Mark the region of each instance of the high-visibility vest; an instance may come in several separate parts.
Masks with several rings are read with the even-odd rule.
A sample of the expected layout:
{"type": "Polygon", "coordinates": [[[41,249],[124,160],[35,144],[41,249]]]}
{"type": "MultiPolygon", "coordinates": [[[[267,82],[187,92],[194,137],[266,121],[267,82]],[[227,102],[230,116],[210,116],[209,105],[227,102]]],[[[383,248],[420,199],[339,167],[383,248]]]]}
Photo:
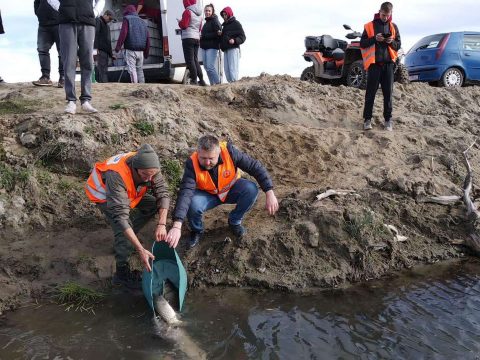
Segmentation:
{"type": "MultiPolygon", "coordinates": [[[[371,64],[375,63],[375,43],[369,47],[365,48],[361,48],[361,52],[363,60],[364,69],[367,71],[371,64]]],[[[375,37],[374,29],[374,25],[373,21],[364,25],[364,28],[367,34],[368,38],[375,37]]],[[[392,48],[389,43],[388,47],[388,51],[392,60],[394,63],[398,56],[397,51],[392,48]]],[[[389,22],[390,30],[391,35],[395,40],[396,34],[395,28],[392,22],[389,22]]]]}
{"type": "Polygon", "coordinates": [[[218,165],[218,189],[213,181],[209,173],[209,171],[201,169],[198,159],[198,153],[194,152],[191,156],[195,172],[197,189],[202,190],[214,195],[217,195],[222,202],[225,202],[227,196],[229,191],[233,186],[241,175],[236,169],[232,159],[228,151],[226,142],[220,142],[220,153],[223,163],[218,165]]]}
{"type": "Polygon", "coordinates": [[[142,186],[138,191],[134,183],[133,176],[130,168],[126,163],[128,159],[136,154],[136,152],[129,152],[116,155],[111,157],[104,162],[96,163],[86,183],[85,190],[88,197],[94,203],[106,203],[106,187],[102,179],[102,173],[110,170],[118,173],[121,177],[126,187],[128,199],[130,200],[130,208],[135,208],[141,200],[147,190],[147,186],[142,186]]]}

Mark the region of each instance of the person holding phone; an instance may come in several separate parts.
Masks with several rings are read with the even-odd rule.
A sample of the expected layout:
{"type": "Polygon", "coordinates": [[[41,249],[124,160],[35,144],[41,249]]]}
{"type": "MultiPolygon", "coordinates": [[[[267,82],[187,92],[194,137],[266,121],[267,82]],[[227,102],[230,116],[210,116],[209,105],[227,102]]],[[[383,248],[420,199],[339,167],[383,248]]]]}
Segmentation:
{"type": "Polygon", "coordinates": [[[365,103],[363,115],[364,121],[363,130],[368,130],[372,129],[372,115],[375,98],[379,85],[381,85],[384,101],[384,110],[383,114],[385,122],[385,128],[388,132],[393,130],[392,117],[392,99],[394,76],[395,64],[401,44],[400,34],[397,25],[392,22],[392,15],[393,5],[389,2],[382,3],[379,11],[374,17],[373,21],[365,24],[360,43],[364,67],[367,72],[367,85],[365,97],[365,103]]]}

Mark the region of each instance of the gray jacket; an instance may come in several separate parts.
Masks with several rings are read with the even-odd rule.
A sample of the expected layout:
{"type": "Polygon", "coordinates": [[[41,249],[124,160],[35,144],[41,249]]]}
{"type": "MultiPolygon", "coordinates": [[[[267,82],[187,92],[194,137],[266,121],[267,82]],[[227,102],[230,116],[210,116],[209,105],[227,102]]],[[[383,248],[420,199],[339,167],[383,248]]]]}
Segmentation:
{"type": "MultiPolygon", "coordinates": [[[[130,201],[128,198],[125,185],[119,173],[114,171],[107,171],[101,175],[103,175],[103,181],[106,187],[106,202],[108,211],[112,213],[114,220],[121,228],[123,232],[130,227],[129,223],[130,207],[130,201]]],[[[167,185],[167,183],[160,172],[152,179],[151,188],[156,199],[157,209],[169,209],[170,198],[167,185]]],[[[132,168],[131,164],[132,158],[129,158],[127,163],[132,171],[134,182],[136,186],[142,185],[141,180],[138,176],[137,172],[132,168]]]]}
{"type": "Polygon", "coordinates": [[[190,20],[186,28],[182,30],[181,39],[195,39],[200,40],[200,29],[202,22],[202,10],[199,4],[194,4],[187,7],[184,12],[190,12],[190,20]]]}

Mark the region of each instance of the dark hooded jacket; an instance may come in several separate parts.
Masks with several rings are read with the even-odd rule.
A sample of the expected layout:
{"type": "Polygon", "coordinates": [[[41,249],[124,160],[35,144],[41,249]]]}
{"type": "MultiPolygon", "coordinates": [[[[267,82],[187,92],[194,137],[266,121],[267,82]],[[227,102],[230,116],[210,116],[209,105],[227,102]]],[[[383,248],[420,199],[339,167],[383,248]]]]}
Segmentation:
{"type": "Polygon", "coordinates": [[[202,28],[201,36],[200,41],[200,47],[203,49],[220,49],[220,37],[217,32],[223,29],[216,14],[214,14],[210,17],[205,18],[205,23],[202,28]]]}
{"type": "Polygon", "coordinates": [[[54,26],[59,24],[59,15],[57,11],[51,7],[47,0],[34,0],[34,11],[38,19],[40,26],[54,26]]]}
{"type": "Polygon", "coordinates": [[[234,48],[239,48],[241,44],[245,43],[246,37],[243,28],[239,21],[233,16],[233,10],[229,7],[225,7],[220,14],[225,13],[228,15],[228,19],[222,24],[222,34],[220,42],[220,47],[222,51],[234,48]],[[234,39],[234,44],[230,44],[229,41],[230,39],[234,39]]]}
{"type": "Polygon", "coordinates": [[[94,11],[93,4],[91,0],[61,0],[59,8],[59,23],[76,23],[88,25],[95,26],[95,16],[94,11]]]}
{"type": "Polygon", "coordinates": [[[96,30],[94,44],[94,48],[102,51],[107,53],[112,58],[112,53],[111,38],[110,29],[107,23],[101,15],[100,17],[96,18],[96,30]]]}
{"type": "MultiPolygon", "coordinates": [[[[392,62],[391,56],[388,51],[388,44],[384,42],[376,42],[375,36],[369,39],[365,30],[364,30],[361,38],[360,45],[362,48],[366,48],[374,44],[375,44],[375,63],[385,63],[392,62]]],[[[374,27],[374,34],[383,33],[391,33],[390,28],[391,18],[385,23],[381,20],[378,14],[376,14],[373,21],[374,27]]],[[[396,36],[390,45],[394,50],[398,51],[401,47],[401,40],[399,31],[397,26],[392,21],[392,25],[395,27],[396,36]]]]}

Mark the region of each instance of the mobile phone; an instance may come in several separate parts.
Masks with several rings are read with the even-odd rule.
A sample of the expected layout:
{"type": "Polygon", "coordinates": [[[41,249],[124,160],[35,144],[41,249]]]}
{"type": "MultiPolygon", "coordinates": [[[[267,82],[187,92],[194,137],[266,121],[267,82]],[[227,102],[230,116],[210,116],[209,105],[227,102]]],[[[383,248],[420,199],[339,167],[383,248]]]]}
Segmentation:
{"type": "Polygon", "coordinates": [[[381,35],[385,38],[389,38],[392,37],[392,34],[390,33],[384,33],[381,35]]]}

